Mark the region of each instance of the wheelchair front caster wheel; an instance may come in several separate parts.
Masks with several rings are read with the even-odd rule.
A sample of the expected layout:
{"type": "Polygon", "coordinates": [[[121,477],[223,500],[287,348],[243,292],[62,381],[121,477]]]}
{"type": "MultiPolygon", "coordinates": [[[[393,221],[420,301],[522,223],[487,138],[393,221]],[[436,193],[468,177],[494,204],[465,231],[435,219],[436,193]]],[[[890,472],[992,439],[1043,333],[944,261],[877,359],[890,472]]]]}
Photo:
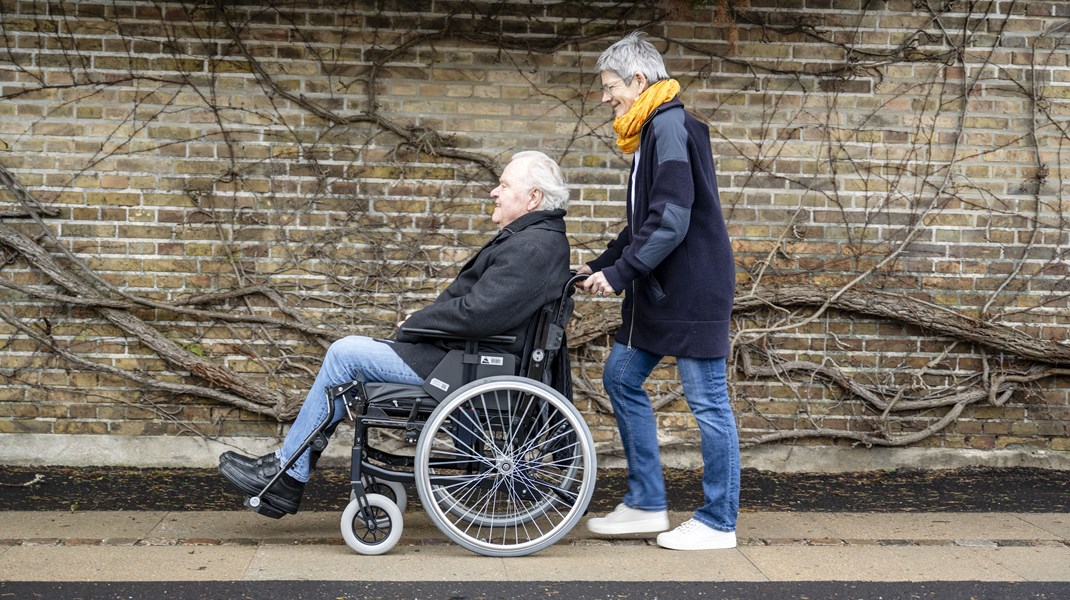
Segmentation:
{"type": "Polygon", "coordinates": [[[403,526],[403,518],[398,506],[385,496],[378,494],[367,494],[367,505],[363,508],[359,499],[352,499],[343,512],[341,518],[341,531],[346,544],[357,553],[364,555],[378,555],[386,553],[394,547],[401,537],[403,526]]]}

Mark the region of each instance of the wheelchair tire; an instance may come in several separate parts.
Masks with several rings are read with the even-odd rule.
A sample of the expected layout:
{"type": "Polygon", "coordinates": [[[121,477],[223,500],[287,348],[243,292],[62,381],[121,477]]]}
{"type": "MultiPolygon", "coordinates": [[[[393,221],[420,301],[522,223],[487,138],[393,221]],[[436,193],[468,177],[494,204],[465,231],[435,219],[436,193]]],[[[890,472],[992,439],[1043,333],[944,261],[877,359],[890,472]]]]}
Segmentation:
{"type": "Polygon", "coordinates": [[[350,548],[362,555],[378,555],[386,553],[396,545],[402,535],[403,519],[400,509],[388,498],[380,494],[368,494],[366,497],[368,505],[366,511],[370,514],[365,514],[358,499],[351,500],[343,512],[340,523],[343,539],[350,548]]]}
{"type": "MultiPolygon", "coordinates": [[[[403,484],[397,482],[381,480],[367,475],[364,484],[367,493],[381,494],[395,503],[401,513],[405,512],[407,508],[407,493],[403,484]]],[[[356,498],[356,493],[351,490],[350,497],[351,502],[356,498]]]]}
{"type": "Polygon", "coordinates": [[[500,557],[528,555],[548,547],[566,535],[584,514],[594,489],[596,473],[596,457],[592,437],[580,412],[554,389],[536,381],[516,376],[497,376],[477,380],[455,391],[436,408],[424,425],[416,449],[414,470],[415,482],[422,504],[437,527],[456,543],[476,553],[500,557]]]}

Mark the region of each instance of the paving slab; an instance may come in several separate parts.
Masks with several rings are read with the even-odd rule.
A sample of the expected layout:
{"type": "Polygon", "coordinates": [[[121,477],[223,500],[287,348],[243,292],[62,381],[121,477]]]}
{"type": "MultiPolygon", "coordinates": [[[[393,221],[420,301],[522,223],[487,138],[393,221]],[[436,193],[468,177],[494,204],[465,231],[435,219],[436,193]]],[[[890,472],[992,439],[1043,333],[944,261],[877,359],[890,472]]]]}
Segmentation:
{"type": "Polygon", "coordinates": [[[307,512],[278,519],[271,519],[249,511],[225,512],[202,511],[184,512],[167,512],[157,525],[147,534],[153,538],[170,539],[283,539],[293,540],[333,538],[341,539],[339,524],[340,515],[328,512],[307,512]]]}
{"type": "Polygon", "coordinates": [[[470,580],[475,581],[510,581],[515,575],[515,570],[507,569],[504,560],[475,555],[457,546],[443,544],[438,546],[417,547],[411,546],[396,546],[389,554],[378,556],[363,556],[355,553],[345,545],[329,546],[262,546],[258,548],[246,574],[248,580],[280,579],[285,580],[438,581],[470,580]]]}
{"type": "MultiPolygon", "coordinates": [[[[740,513],[737,522],[737,537],[739,541],[760,539],[765,540],[785,540],[824,539],[834,536],[833,532],[828,526],[828,521],[821,522],[800,513],[780,512],[764,512],[760,513],[740,513]]],[[[671,522],[675,524],[685,519],[675,519],[671,522]]],[[[686,518],[691,518],[689,513],[686,518]]]]}
{"type": "Polygon", "coordinates": [[[615,545],[600,548],[582,545],[556,545],[521,561],[508,558],[506,565],[513,580],[545,580],[551,573],[556,580],[575,581],[768,581],[767,577],[737,549],[705,552],[678,552],[661,549],[652,542],[647,544],[615,545]]]}
{"type": "Polygon", "coordinates": [[[798,546],[781,546],[777,547],[744,547],[739,550],[771,581],[993,581],[1016,582],[1025,580],[1021,575],[978,554],[974,548],[921,546],[904,547],[894,546],[832,547],[798,546]]]}
{"type": "Polygon", "coordinates": [[[20,581],[206,581],[239,580],[244,578],[257,547],[230,546],[226,547],[152,546],[19,546],[11,548],[0,557],[0,572],[5,580],[20,581]]]}
{"type": "MultiPolygon", "coordinates": [[[[1028,581],[1055,581],[1070,582],[1070,547],[1040,546],[1036,547],[1007,547],[974,549],[975,553],[1028,581]]],[[[1070,597],[1070,587],[1067,588],[1067,597],[1070,597]]]]}
{"type": "Polygon", "coordinates": [[[1008,513],[818,513],[807,517],[832,532],[834,536],[844,539],[895,540],[1024,540],[1057,539],[1057,535],[1008,513]]]}
{"type": "Polygon", "coordinates": [[[737,550],[719,551],[715,553],[674,553],[643,545],[618,545],[595,548],[588,546],[558,544],[532,556],[513,558],[495,558],[476,555],[456,545],[444,544],[427,546],[398,546],[386,556],[359,556],[343,546],[260,547],[247,573],[248,579],[396,581],[418,579],[422,581],[618,581],[767,581],[766,577],[737,550]]]}
{"type": "Polygon", "coordinates": [[[65,539],[70,538],[93,538],[97,539],[142,537],[162,520],[167,513],[162,511],[129,511],[52,512],[10,511],[0,513],[0,539],[53,538],[65,539]]]}
{"type": "Polygon", "coordinates": [[[1050,533],[1058,539],[1070,541],[1070,513],[1012,513],[1015,517],[1042,529],[1050,533]]]}

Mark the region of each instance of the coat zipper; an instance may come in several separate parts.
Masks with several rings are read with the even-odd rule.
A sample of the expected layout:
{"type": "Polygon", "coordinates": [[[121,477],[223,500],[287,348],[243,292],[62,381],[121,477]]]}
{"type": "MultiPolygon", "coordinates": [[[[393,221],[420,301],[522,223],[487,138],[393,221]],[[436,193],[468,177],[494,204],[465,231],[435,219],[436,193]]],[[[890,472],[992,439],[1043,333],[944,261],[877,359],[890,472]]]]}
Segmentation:
{"type": "Polygon", "coordinates": [[[631,293],[632,297],[631,316],[628,339],[628,349],[631,350],[632,348],[632,336],[634,331],[635,315],[635,284],[634,279],[631,283],[631,293]]]}
{"type": "MultiPolygon", "coordinates": [[[[635,316],[636,294],[635,282],[634,279],[630,282],[632,307],[630,307],[631,317],[629,324],[628,342],[627,346],[630,351],[632,348],[632,342],[634,330],[635,316]]],[[[634,229],[636,204],[635,193],[634,188],[630,185],[628,190],[632,193],[629,202],[630,207],[629,214],[629,227],[632,232],[634,241],[635,227],[634,229]]],[[[634,173],[630,173],[630,183],[637,177],[638,161],[634,161],[633,168],[634,173]]]]}
{"type": "MultiPolygon", "coordinates": [[[[632,302],[631,311],[631,318],[629,326],[628,342],[627,346],[630,351],[632,348],[632,340],[634,331],[636,299],[636,294],[635,281],[631,281],[631,298],[632,302]]],[[[629,212],[629,226],[634,236],[634,221],[635,223],[634,213],[636,208],[634,200],[635,196],[635,192],[632,188],[631,209],[629,212]]],[[[660,112],[661,107],[659,105],[651,114],[641,128],[640,136],[642,134],[642,130],[646,128],[654,117],[660,112]]],[[[633,168],[637,171],[639,165],[637,161],[633,164],[633,168]]]]}

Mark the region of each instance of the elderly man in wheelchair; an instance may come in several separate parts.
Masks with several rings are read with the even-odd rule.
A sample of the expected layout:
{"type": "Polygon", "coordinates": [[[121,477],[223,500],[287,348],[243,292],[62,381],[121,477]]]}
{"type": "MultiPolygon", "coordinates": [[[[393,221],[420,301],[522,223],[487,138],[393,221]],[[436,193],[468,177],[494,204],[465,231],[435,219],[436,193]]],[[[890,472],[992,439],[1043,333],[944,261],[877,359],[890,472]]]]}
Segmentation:
{"type": "Polygon", "coordinates": [[[433,303],[404,319],[394,341],[350,335],[332,344],[305,401],[281,448],[257,459],[229,451],[220,456],[219,473],[246,496],[246,506],[273,519],[297,512],[308,478],[336,425],[348,414],[354,422],[350,502],[342,514],[341,531],[348,545],[361,554],[380,554],[392,548],[401,536],[406,482],[414,483],[430,519],[451,539],[474,552],[495,556],[528,555],[558,541],[584,513],[593,491],[596,468],[593,441],[580,413],[573,407],[564,328],[571,313],[573,285],[580,277],[571,276],[564,218],[569,196],[557,163],[539,151],[514,154],[490,195],[496,205],[491,218],[500,228],[433,303]],[[409,451],[373,447],[371,429],[392,430],[409,451]]]}

